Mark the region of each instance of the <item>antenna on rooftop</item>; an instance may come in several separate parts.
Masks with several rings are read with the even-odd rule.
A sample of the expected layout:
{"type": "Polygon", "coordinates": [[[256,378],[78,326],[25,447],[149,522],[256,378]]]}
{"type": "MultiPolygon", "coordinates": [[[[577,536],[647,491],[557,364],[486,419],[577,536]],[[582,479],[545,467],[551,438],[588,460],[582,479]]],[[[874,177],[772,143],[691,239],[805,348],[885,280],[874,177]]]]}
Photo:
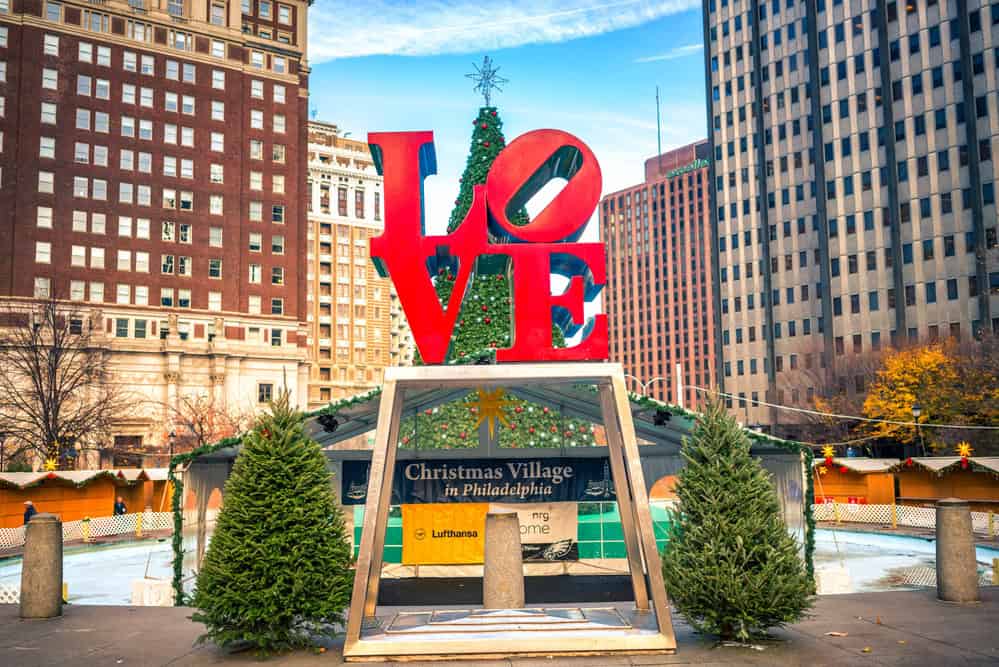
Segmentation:
{"type": "Polygon", "coordinates": [[[656,105],[657,127],[657,154],[659,177],[662,177],[662,154],[661,135],[660,102],[659,87],[657,84],[656,89],[656,105]]]}

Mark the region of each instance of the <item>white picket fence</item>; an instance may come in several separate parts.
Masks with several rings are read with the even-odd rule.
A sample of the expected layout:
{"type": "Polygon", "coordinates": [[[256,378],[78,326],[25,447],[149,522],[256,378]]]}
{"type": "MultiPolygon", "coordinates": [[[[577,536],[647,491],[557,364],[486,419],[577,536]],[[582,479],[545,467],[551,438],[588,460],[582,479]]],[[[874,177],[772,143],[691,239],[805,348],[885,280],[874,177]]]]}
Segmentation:
{"type": "MultiPolygon", "coordinates": [[[[894,528],[899,526],[920,528],[935,529],[936,509],[931,507],[920,507],[900,505],[854,504],[832,502],[812,505],[815,521],[824,521],[877,524],[894,528]]],[[[999,536],[999,515],[992,512],[971,512],[972,526],[973,531],[991,537],[999,536]]]]}
{"type": "MultiPolygon", "coordinates": [[[[139,513],[83,519],[63,523],[63,541],[88,541],[96,538],[133,533],[140,537],[143,532],[173,529],[173,512],[144,512],[139,513]]],[[[25,540],[25,526],[13,528],[0,528],[0,550],[22,546],[25,540]]]]}

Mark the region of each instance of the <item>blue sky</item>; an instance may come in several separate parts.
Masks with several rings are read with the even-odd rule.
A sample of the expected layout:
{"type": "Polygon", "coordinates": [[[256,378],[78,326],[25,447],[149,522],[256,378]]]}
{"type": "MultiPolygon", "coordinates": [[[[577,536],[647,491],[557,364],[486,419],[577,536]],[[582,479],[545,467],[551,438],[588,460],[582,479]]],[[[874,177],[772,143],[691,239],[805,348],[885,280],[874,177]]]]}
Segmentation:
{"type": "Polygon", "coordinates": [[[311,11],[309,43],[311,104],[320,120],[336,123],[353,138],[364,139],[368,131],[434,130],[439,174],[427,180],[428,227],[437,232],[446,223],[468,152],[472,122],[482,101],[464,75],[489,54],[510,82],[495,97],[508,141],[531,129],[553,127],[576,134],[594,150],[603,170],[604,193],[641,182],[644,160],[656,153],[655,85],[661,88],[664,150],[705,137],[702,35],[699,0],[562,0],[520,0],[412,2],[317,0],[311,11]]]}

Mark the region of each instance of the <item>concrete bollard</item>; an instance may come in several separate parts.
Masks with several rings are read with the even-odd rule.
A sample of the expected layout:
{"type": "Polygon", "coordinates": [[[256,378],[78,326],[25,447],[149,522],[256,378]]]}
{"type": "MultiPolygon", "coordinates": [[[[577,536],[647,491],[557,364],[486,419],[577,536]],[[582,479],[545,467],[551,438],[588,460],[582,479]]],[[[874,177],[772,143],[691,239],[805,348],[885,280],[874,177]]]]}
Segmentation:
{"type": "Polygon", "coordinates": [[[60,616],[62,612],[63,570],[63,561],[62,522],[55,514],[39,513],[32,518],[26,527],[24,554],[22,565],[20,600],[20,617],[26,619],[40,619],[60,616]]]}
{"type": "Polygon", "coordinates": [[[515,512],[490,512],[486,516],[485,531],[483,590],[483,608],[488,609],[519,609],[525,607],[525,596],[519,519],[515,512]]]}
{"type": "Polygon", "coordinates": [[[955,498],[950,498],[937,501],[936,512],[936,567],[937,595],[940,600],[952,602],[973,602],[979,600],[977,565],[969,505],[967,501],[955,498]]]}

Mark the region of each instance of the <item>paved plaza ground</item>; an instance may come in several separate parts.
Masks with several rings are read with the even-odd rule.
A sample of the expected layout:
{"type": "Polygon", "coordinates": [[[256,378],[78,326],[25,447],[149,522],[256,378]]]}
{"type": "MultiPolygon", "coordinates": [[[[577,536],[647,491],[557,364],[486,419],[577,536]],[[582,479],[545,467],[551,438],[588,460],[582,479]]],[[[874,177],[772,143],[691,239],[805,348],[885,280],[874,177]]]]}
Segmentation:
{"type": "MultiPolygon", "coordinates": [[[[982,603],[974,605],[949,605],[937,601],[933,590],[827,596],[818,599],[811,618],[775,634],[775,640],[758,644],[758,648],[720,646],[693,633],[690,628],[675,617],[679,646],[676,654],[562,659],[537,658],[451,664],[483,666],[574,665],[587,666],[640,665],[808,665],[918,665],[935,666],[999,664],[999,587],[982,588],[982,603]],[[827,632],[847,633],[844,637],[827,636],[827,632]]],[[[67,606],[63,618],[46,621],[20,621],[16,605],[0,605],[0,664],[16,666],[66,665],[181,665],[256,664],[256,657],[246,654],[229,655],[210,645],[193,646],[203,627],[188,620],[191,610],[182,608],[67,606]]],[[[265,665],[342,665],[338,643],[334,642],[324,654],[301,652],[269,659],[265,665]]],[[[433,663],[408,663],[409,667],[433,663]]]]}

